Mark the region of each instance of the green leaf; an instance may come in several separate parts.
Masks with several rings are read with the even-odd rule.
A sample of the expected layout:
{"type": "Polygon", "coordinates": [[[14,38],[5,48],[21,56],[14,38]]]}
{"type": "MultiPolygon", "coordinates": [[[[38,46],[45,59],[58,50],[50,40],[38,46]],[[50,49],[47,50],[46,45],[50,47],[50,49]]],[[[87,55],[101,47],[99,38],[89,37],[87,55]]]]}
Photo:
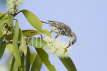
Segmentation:
{"type": "Polygon", "coordinates": [[[4,17],[6,14],[7,13],[0,13],[0,19],[4,17]]]}
{"type": "Polygon", "coordinates": [[[12,44],[8,44],[7,43],[6,48],[9,48],[9,50],[14,57],[15,58],[15,62],[19,68],[21,66],[21,62],[20,55],[18,48],[17,48],[12,44]]]}
{"type": "Polygon", "coordinates": [[[29,47],[27,47],[27,51],[26,60],[25,59],[26,63],[26,70],[24,71],[29,71],[30,67],[30,51],[29,47]]]}
{"type": "Polygon", "coordinates": [[[27,53],[27,48],[26,41],[22,32],[20,32],[21,34],[20,33],[21,38],[20,43],[20,48],[19,48],[24,54],[25,56],[27,53]]]}
{"type": "Polygon", "coordinates": [[[39,56],[40,55],[36,55],[35,59],[31,67],[31,71],[40,71],[40,70],[42,66],[42,62],[39,56]]]}
{"type": "Polygon", "coordinates": [[[31,51],[30,56],[30,64],[33,64],[35,58],[37,54],[36,53],[32,53],[31,51]]]}
{"type": "Polygon", "coordinates": [[[7,43],[3,43],[1,47],[0,45],[0,59],[3,55],[5,50],[6,44],[7,43]]]}
{"type": "Polygon", "coordinates": [[[49,60],[48,54],[41,48],[37,48],[36,50],[43,63],[44,63],[49,70],[50,71],[57,71],[54,66],[53,66],[49,60]]]}
{"type": "Polygon", "coordinates": [[[64,65],[67,69],[69,71],[77,71],[76,67],[71,58],[69,57],[64,57],[66,58],[59,57],[59,58],[64,65]]]}
{"type": "Polygon", "coordinates": [[[13,30],[13,44],[8,44],[7,46],[9,49],[11,53],[14,57],[15,58],[15,62],[17,65],[17,67],[20,67],[21,66],[21,62],[20,53],[18,47],[18,45],[19,41],[18,43],[19,33],[19,25],[17,20],[13,30]]]}
{"type": "Polygon", "coordinates": [[[3,39],[4,40],[4,36],[0,38],[0,59],[3,55],[5,50],[6,44],[7,43],[4,43],[3,39]]]}
{"type": "Polygon", "coordinates": [[[41,32],[34,30],[22,30],[22,31],[24,35],[24,36],[31,37],[35,35],[41,34],[39,33],[41,32]]]}
{"type": "Polygon", "coordinates": [[[14,67],[15,61],[14,57],[11,57],[9,68],[9,71],[13,71],[14,67]]]}
{"type": "Polygon", "coordinates": [[[27,10],[23,10],[20,12],[22,12],[28,21],[36,30],[40,32],[48,35],[48,36],[52,36],[51,35],[47,30],[44,30],[42,29],[43,25],[39,18],[33,13],[27,10]]]}
{"type": "Polygon", "coordinates": [[[22,10],[22,12],[25,16],[26,18],[32,26],[38,30],[42,30],[42,27],[43,25],[37,16],[31,12],[27,10],[22,10]]]}
{"type": "Polygon", "coordinates": [[[20,66],[19,71],[25,71],[25,63],[24,65],[25,61],[25,57],[23,53],[22,52],[21,59],[21,68],[20,66]]]}
{"type": "Polygon", "coordinates": [[[18,71],[18,67],[17,62],[16,62],[14,57],[12,55],[10,62],[10,70],[8,71],[18,71]]]}
{"type": "Polygon", "coordinates": [[[31,39],[29,43],[30,46],[34,46],[36,48],[41,48],[46,47],[44,46],[48,43],[47,42],[40,38],[33,38],[35,39],[31,39]]]}
{"type": "Polygon", "coordinates": [[[18,47],[18,43],[19,33],[19,25],[18,21],[16,21],[13,31],[13,45],[18,47]]]}

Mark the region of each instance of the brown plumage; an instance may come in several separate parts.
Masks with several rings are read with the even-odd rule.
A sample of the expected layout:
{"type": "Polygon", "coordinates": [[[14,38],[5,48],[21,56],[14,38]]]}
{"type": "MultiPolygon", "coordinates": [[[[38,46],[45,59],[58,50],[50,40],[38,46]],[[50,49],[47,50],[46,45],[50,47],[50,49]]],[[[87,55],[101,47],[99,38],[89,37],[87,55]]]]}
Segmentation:
{"type": "Polygon", "coordinates": [[[50,20],[47,22],[42,21],[42,23],[45,23],[50,25],[53,29],[50,31],[53,32],[57,33],[57,34],[56,38],[61,35],[69,37],[70,39],[68,47],[69,47],[75,43],[77,39],[77,38],[74,32],[72,32],[71,28],[67,25],[61,22],[57,21],[50,21],[50,20]]]}

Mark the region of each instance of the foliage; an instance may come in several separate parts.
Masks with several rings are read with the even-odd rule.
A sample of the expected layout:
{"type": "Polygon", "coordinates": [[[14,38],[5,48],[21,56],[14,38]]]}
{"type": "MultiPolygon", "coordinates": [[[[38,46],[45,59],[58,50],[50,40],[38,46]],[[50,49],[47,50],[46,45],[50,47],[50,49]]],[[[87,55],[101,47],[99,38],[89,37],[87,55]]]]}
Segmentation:
{"type": "MultiPolygon", "coordinates": [[[[44,29],[42,28],[44,25],[41,21],[35,14],[28,10],[22,9],[24,10],[20,10],[16,7],[12,5],[13,9],[8,9],[8,11],[4,13],[0,13],[0,59],[1,59],[4,53],[6,47],[7,48],[8,48],[10,52],[11,56],[12,55],[10,59],[9,67],[10,67],[9,71],[40,71],[41,68],[44,63],[46,67],[47,67],[49,71],[58,71],[53,64],[52,65],[49,59],[49,56],[46,50],[45,49],[48,44],[50,44],[50,42],[49,42],[45,40],[44,41],[44,36],[48,36],[48,37],[52,38],[51,33],[50,34],[49,29],[44,29]],[[19,25],[19,20],[16,19],[18,18],[16,18],[19,13],[22,13],[25,17],[26,19],[29,23],[30,24],[36,29],[32,30],[26,29],[28,30],[23,30],[19,27],[20,23],[19,25]],[[33,47],[35,51],[36,50],[37,51],[33,53],[30,49],[32,49],[33,47]],[[36,36],[40,36],[41,37],[36,37],[36,36]]],[[[72,60],[69,56],[65,57],[59,57],[58,55],[58,57],[64,65],[68,70],[69,71],[77,71],[75,66],[72,60]]],[[[55,48],[53,47],[52,47],[53,49],[55,48]]],[[[51,43],[53,43],[52,41],[51,43]]]]}

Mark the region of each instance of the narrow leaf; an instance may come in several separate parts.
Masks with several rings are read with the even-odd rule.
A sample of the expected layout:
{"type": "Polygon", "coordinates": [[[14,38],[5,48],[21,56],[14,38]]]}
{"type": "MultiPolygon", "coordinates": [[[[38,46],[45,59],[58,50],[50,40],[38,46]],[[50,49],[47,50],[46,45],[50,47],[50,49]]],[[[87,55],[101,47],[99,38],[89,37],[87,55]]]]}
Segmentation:
{"type": "Polygon", "coordinates": [[[9,71],[13,71],[13,69],[15,61],[14,57],[12,57],[10,61],[10,67],[9,71]]]}
{"type": "Polygon", "coordinates": [[[29,71],[30,67],[30,51],[29,47],[27,47],[27,51],[26,60],[26,71],[29,71]]]}
{"type": "Polygon", "coordinates": [[[22,12],[28,21],[36,30],[40,32],[48,35],[48,36],[52,36],[51,35],[48,31],[49,30],[44,30],[42,29],[43,25],[39,18],[33,13],[30,11],[26,10],[22,10],[22,12]]]}
{"type": "Polygon", "coordinates": [[[32,65],[34,61],[37,54],[36,53],[32,53],[31,51],[30,56],[30,64],[32,65]]]}
{"type": "Polygon", "coordinates": [[[31,25],[38,30],[41,30],[43,25],[37,16],[31,12],[27,10],[22,10],[22,12],[31,25]]]}
{"type": "Polygon", "coordinates": [[[41,34],[39,33],[41,32],[34,30],[22,30],[22,31],[24,35],[24,36],[31,37],[35,35],[41,34]]]}
{"type": "Polygon", "coordinates": [[[22,52],[21,59],[21,68],[20,66],[19,71],[25,71],[25,63],[24,65],[25,61],[24,62],[25,58],[25,57],[23,53],[22,52]]]}
{"type": "Polygon", "coordinates": [[[46,66],[49,70],[50,71],[57,71],[54,66],[53,66],[49,60],[48,54],[41,48],[38,48],[36,49],[38,54],[42,61],[46,66]]]}
{"type": "Polygon", "coordinates": [[[20,53],[18,47],[18,43],[19,31],[19,26],[18,21],[16,21],[13,31],[13,44],[8,44],[7,46],[9,49],[11,53],[14,57],[15,58],[15,62],[19,68],[21,66],[21,62],[20,53]]]}
{"type": "Polygon", "coordinates": [[[13,34],[13,45],[17,46],[18,48],[18,43],[19,31],[19,24],[17,20],[15,24],[13,31],[14,29],[13,34]]]}
{"type": "Polygon", "coordinates": [[[3,39],[4,41],[4,37],[3,35],[0,39],[0,59],[3,55],[5,50],[6,44],[7,43],[4,43],[3,39]]]}
{"type": "Polygon", "coordinates": [[[0,19],[4,17],[6,14],[7,13],[0,13],[0,19]]]}
{"type": "Polygon", "coordinates": [[[5,46],[7,47],[5,48],[9,48],[10,53],[14,56],[15,60],[15,62],[19,68],[21,66],[21,62],[20,55],[18,48],[16,48],[13,44],[9,44],[5,46]]]}
{"type": "Polygon", "coordinates": [[[3,43],[1,47],[0,45],[0,57],[1,59],[3,55],[5,50],[6,44],[7,43],[3,43]]]}
{"type": "Polygon", "coordinates": [[[39,56],[40,55],[36,55],[36,56],[31,68],[31,71],[40,71],[40,70],[42,66],[42,62],[39,56]]]}
{"type": "Polygon", "coordinates": [[[60,58],[59,56],[59,58],[64,65],[67,69],[69,71],[77,71],[76,67],[71,58],[70,57],[60,58]]]}
{"type": "Polygon", "coordinates": [[[26,41],[22,32],[20,31],[21,40],[20,41],[20,48],[19,49],[24,53],[25,57],[27,53],[27,48],[26,41]]]}

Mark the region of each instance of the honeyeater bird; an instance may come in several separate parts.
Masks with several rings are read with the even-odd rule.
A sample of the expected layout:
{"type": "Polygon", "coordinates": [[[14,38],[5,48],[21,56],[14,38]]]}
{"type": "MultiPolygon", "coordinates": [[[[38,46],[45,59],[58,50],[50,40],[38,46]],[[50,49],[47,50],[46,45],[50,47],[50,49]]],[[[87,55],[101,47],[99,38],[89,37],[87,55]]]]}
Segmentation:
{"type": "Polygon", "coordinates": [[[64,36],[66,36],[70,38],[69,45],[66,47],[69,47],[74,44],[75,44],[75,43],[77,39],[76,34],[73,32],[72,31],[70,27],[62,22],[57,21],[53,21],[49,20],[47,22],[43,21],[40,22],[44,23],[49,24],[52,28],[51,32],[55,32],[57,34],[56,38],[61,35],[64,36]]]}

